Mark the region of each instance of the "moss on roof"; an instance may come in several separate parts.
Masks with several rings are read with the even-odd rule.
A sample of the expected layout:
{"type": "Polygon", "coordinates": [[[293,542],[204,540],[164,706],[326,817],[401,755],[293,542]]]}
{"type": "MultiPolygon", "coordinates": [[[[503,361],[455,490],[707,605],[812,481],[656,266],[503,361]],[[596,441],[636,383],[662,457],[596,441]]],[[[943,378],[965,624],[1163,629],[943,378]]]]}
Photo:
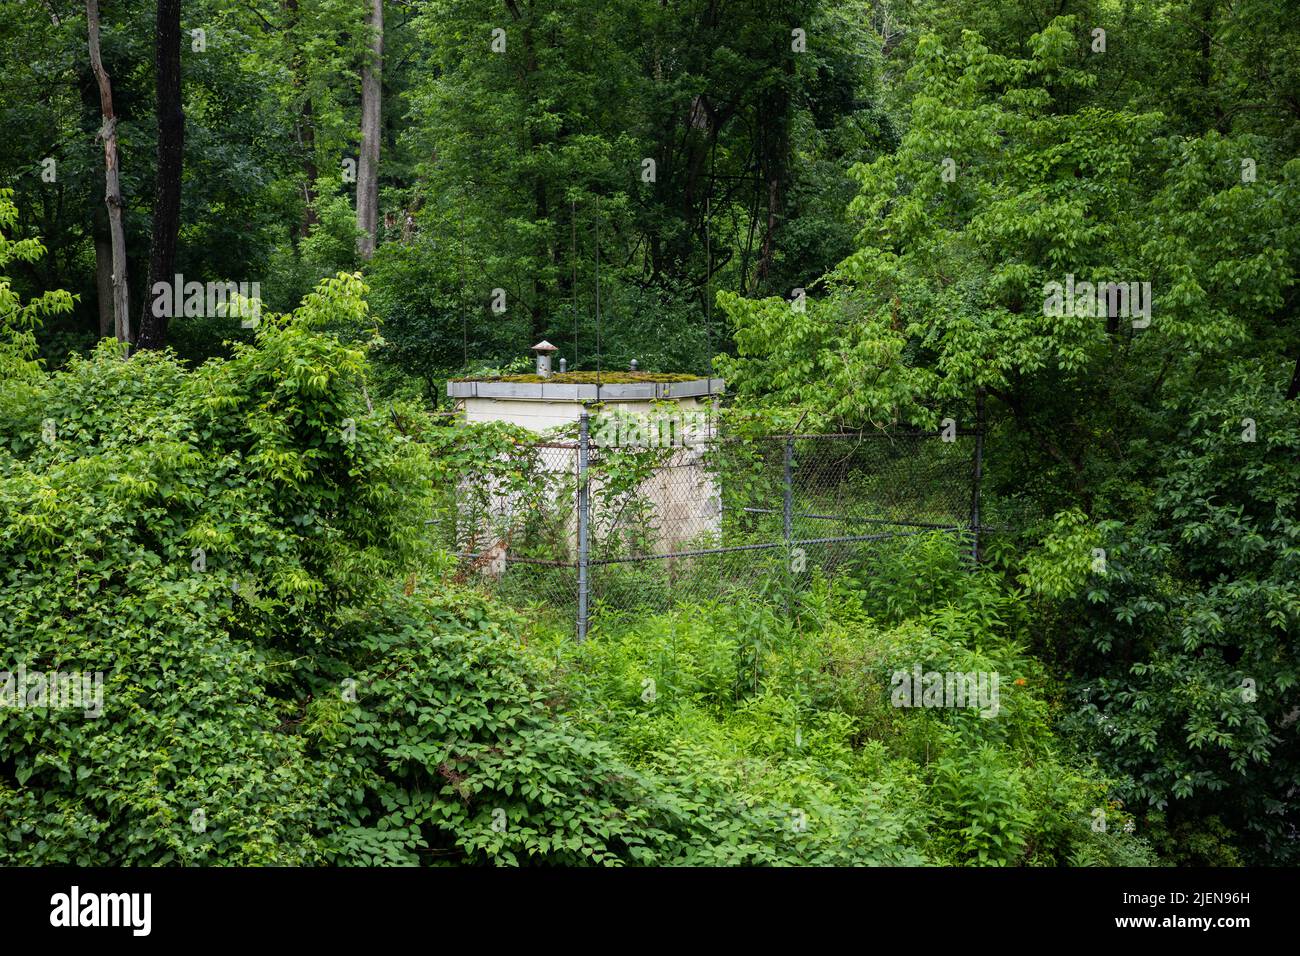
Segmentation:
{"type": "Polygon", "coordinates": [[[695,381],[704,377],[698,375],[678,373],[661,373],[642,371],[607,371],[598,373],[593,371],[576,371],[572,372],[556,373],[545,379],[535,374],[519,374],[499,376],[468,377],[453,379],[455,381],[566,384],[603,384],[666,383],[695,381]]]}

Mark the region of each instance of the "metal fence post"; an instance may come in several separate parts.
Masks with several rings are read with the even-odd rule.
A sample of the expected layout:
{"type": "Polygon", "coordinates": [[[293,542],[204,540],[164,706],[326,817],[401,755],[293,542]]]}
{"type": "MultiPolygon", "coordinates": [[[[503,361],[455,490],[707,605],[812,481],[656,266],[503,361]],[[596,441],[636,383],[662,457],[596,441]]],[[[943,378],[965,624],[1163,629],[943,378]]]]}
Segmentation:
{"type": "Polygon", "coordinates": [[[794,458],[794,438],[786,438],[785,443],[785,493],[783,507],[781,507],[781,515],[784,519],[783,526],[785,530],[785,546],[790,547],[790,520],[794,515],[794,496],[793,492],[794,484],[792,474],[794,458]]]}
{"type": "Polygon", "coordinates": [[[580,417],[578,456],[578,554],[577,641],[582,642],[586,638],[588,626],[589,552],[589,480],[588,476],[589,460],[589,414],[584,410],[580,417]]]}
{"type": "Polygon", "coordinates": [[[793,439],[787,437],[784,447],[784,485],[783,508],[783,530],[784,538],[788,553],[792,538],[792,473],[793,439]]]}
{"type": "Polygon", "coordinates": [[[971,554],[974,565],[980,562],[980,486],[981,482],[984,426],[984,393],[982,388],[976,388],[976,420],[971,515],[970,521],[973,541],[971,554]]]}
{"type": "MultiPolygon", "coordinates": [[[[792,545],[792,525],[793,507],[792,488],[793,438],[786,438],[784,445],[783,533],[785,544],[785,579],[789,586],[793,588],[793,577],[794,569],[792,545]]],[[[791,605],[789,587],[785,593],[786,615],[791,618],[793,612],[791,605]]]]}

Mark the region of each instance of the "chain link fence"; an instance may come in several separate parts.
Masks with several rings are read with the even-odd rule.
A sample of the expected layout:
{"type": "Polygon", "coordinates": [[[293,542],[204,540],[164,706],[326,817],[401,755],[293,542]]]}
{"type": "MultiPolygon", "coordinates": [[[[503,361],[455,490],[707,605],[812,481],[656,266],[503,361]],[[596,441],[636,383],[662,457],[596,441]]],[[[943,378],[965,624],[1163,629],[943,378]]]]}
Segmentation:
{"type": "Polygon", "coordinates": [[[737,437],[706,432],[666,441],[642,434],[631,441],[607,441],[584,417],[575,440],[518,442],[459,474],[437,521],[438,535],[458,558],[460,575],[517,606],[546,605],[573,621],[579,640],[601,610],[665,609],[675,603],[716,600],[778,579],[793,585],[869,565],[874,551],[904,538],[939,532],[962,536],[978,559],[980,523],[978,491],[982,449],[978,432],[899,430],[879,433],[737,437]]]}

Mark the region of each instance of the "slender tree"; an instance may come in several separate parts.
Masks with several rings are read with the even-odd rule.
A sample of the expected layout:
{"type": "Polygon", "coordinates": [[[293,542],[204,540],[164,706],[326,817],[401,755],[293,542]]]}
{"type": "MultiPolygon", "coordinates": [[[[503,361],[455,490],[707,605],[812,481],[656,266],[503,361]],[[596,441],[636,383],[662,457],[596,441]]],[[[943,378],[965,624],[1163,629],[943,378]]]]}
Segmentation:
{"type": "Polygon", "coordinates": [[[384,33],[382,0],[372,0],[367,22],[370,33],[370,48],[362,72],[362,113],[361,126],[362,140],[357,182],[357,222],[359,231],[358,250],[362,258],[368,259],[373,255],[377,240],[378,174],[380,153],[383,46],[384,33]]]}
{"type": "Polygon", "coordinates": [[[282,0],[285,14],[285,33],[288,45],[291,81],[294,99],[302,102],[293,123],[296,143],[301,155],[302,174],[300,188],[303,198],[303,212],[301,220],[292,236],[294,244],[307,236],[319,221],[315,206],[317,197],[316,185],[319,174],[316,162],[315,121],[311,92],[307,87],[307,65],[300,37],[303,21],[298,0],[282,0]]]}
{"type": "Polygon", "coordinates": [[[144,349],[161,348],[165,343],[169,319],[154,314],[152,293],[155,283],[172,281],[175,272],[177,239],[180,225],[180,206],[183,159],[184,119],[182,107],[180,61],[181,49],[180,0],[157,0],[155,44],[157,127],[157,173],[153,213],[149,278],[143,303],[137,346],[144,349]]]}
{"type": "MultiPolygon", "coordinates": [[[[95,255],[95,285],[98,319],[98,338],[114,337],[115,331],[113,304],[113,263],[109,221],[106,206],[96,201],[90,209],[90,226],[95,255]]],[[[79,74],[80,97],[88,114],[98,112],[100,108],[98,92],[94,75],[88,67],[79,74]]]]}
{"type": "Polygon", "coordinates": [[[120,184],[116,126],[117,122],[113,106],[111,80],[103,65],[100,44],[100,18],[98,0],[86,0],[90,62],[98,85],[101,111],[103,123],[98,137],[103,141],[105,161],[105,201],[108,212],[112,268],[113,330],[118,341],[130,341],[130,330],[125,238],[122,217],[123,203],[120,184]]]}

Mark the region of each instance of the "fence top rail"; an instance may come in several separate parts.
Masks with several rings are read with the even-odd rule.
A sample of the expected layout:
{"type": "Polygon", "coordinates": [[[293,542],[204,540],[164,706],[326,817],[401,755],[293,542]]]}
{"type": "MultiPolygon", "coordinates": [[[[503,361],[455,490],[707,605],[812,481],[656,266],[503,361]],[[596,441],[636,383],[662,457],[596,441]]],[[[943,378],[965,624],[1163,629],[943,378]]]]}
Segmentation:
{"type": "MultiPolygon", "coordinates": [[[[715,444],[741,444],[774,441],[842,441],[889,440],[902,438],[929,439],[940,438],[942,433],[938,430],[907,429],[903,430],[841,433],[785,433],[750,435],[729,435],[693,436],[676,443],[685,446],[697,446],[715,444]]],[[[578,440],[552,440],[528,442],[525,447],[576,450],[582,443],[578,440]]],[[[979,434],[977,430],[957,428],[955,432],[956,436],[969,437],[979,434]]],[[[592,442],[593,447],[606,443],[592,442]]]]}
{"type": "MultiPolygon", "coordinates": [[[[939,438],[942,434],[941,430],[895,429],[895,430],[827,433],[784,433],[755,435],[751,436],[735,435],[717,436],[703,441],[740,442],[801,440],[811,440],[840,441],[879,439],[888,440],[898,438],[939,438]]],[[[975,429],[965,429],[957,428],[954,433],[959,436],[973,436],[977,433],[975,429]]]]}

